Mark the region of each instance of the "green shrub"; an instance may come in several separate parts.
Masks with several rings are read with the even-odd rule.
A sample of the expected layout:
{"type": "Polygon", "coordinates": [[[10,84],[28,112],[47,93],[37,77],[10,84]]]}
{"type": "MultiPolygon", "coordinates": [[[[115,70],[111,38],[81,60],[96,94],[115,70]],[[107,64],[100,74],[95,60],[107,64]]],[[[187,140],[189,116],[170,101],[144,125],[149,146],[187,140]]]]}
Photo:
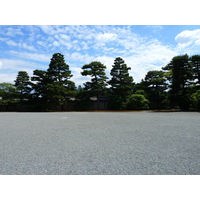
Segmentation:
{"type": "Polygon", "coordinates": [[[189,105],[193,108],[198,108],[196,109],[200,110],[200,90],[197,91],[191,95],[190,99],[191,101],[191,105],[189,105]]]}
{"type": "Polygon", "coordinates": [[[134,94],[130,96],[127,100],[126,108],[130,110],[144,110],[149,109],[149,102],[145,97],[144,95],[140,94],[134,94]]]}

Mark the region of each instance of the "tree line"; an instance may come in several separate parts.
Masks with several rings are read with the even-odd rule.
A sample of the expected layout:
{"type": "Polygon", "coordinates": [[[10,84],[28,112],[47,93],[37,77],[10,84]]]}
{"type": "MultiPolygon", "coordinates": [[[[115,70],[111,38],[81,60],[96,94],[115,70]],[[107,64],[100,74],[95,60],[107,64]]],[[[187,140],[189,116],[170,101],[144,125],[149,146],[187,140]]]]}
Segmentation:
{"type": "Polygon", "coordinates": [[[101,109],[102,102],[104,102],[103,109],[112,110],[135,110],[158,109],[200,110],[200,55],[194,55],[190,57],[187,54],[173,57],[169,64],[165,66],[160,70],[149,71],[141,81],[140,83],[135,83],[133,77],[128,74],[131,68],[127,66],[124,60],[120,56],[115,59],[110,72],[111,78],[109,80],[105,72],[106,66],[100,62],[94,61],[89,64],[83,65],[81,75],[90,77],[90,80],[86,82],[81,86],[76,87],[74,82],[70,80],[72,76],[69,66],[65,61],[64,56],[59,53],[54,53],[51,59],[47,70],[34,70],[31,78],[26,71],[19,71],[14,84],[8,83],[0,83],[0,110],[21,110],[22,107],[29,111],[67,110],[91,110],[91,102],[95,102],[97,110],[101,109]]]}

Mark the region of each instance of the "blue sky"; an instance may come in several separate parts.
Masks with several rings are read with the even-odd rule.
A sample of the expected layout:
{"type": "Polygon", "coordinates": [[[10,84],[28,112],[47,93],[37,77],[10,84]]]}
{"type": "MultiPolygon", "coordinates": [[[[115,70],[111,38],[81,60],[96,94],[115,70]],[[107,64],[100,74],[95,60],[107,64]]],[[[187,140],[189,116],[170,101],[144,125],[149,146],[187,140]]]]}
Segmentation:
{"type": "Polygon", "coordinates": [[[172,58],[177,55],[181,55],[186,53],[190,55],[200,54],[200,26],[188,25],[120,25],[88,25],[90,26],[82,25],[62,25],[48,26],[44,25],[40,26],[32,25],[29,26],[25,25],[0,25],[0,82],[9,82],[13,83],[16,77],[18,71],[27,71],[31,77],[33,70],[38,69],[46,70],[48,66],[53,53],[62,53],[65,57],[65,62],[69,65],[73,75],[72,79],[77,86],[82,84],[89,78],[80,76],[81,68],[84,64],[88,64],[92,61],[99,61],[107,66],[106,72],[108,77],[115,58],[119,56],[123,58],[128,66],[131,67],[130,73],[133,77],[135,82],[140,82],[147,72],[151,70],[159,70],[164,66],[169,63],[172,58]]]}

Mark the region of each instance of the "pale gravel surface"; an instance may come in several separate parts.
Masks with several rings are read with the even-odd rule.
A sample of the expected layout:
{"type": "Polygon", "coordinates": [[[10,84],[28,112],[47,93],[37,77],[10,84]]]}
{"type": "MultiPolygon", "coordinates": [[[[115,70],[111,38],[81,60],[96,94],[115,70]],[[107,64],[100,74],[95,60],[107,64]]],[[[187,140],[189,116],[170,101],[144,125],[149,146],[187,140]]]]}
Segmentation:
{"type": "Polygon", "coordinates": [[[126,175],[167,174],[184,174],[200,175],[200,113],[196,112],[93,112],[62,112],[60,113],[0,113],[0,174],[25,174],[44,175],[48,174],[67,175],[76,174],[83,175],[98,174],[103,175],[112,174],[126,175]]]}

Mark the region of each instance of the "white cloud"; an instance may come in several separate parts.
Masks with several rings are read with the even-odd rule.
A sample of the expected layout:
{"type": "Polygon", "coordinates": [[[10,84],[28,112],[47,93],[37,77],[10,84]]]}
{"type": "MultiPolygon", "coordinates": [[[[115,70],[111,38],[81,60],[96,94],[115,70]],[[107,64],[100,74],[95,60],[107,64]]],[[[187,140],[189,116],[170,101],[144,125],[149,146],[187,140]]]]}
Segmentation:
{"type": "MultiPolygon", "coordinates": [[[[106,70],[107,76],[109,76],[111,68],[114,62],[114,59],[119,56],[123,58],[128,66],[132,68],[130,72],[136,82],[139,82],[149,70],[159,69],[169,63],[173,56],[177,55],[181,52],[186,51],[186,47],[190,48],[191,43],[197,48],[200,43],[200,29],[192,31],[184,31],[179,34],[175,38],[178,44],[176,47],[167,46],[155,39],[151,39],[135,33],[133,28],[129,26],[40,26],[40,28],[36,27],[30,27],[35,29],[30,34],[28,31],[23,33],[25,35],[24,40],[20,37],[16,40],[8,38],[0,38],[0,41],[6,42],[14,50],[7,52],[11,54],[8,56],[14,56],[22,61],[22,59],[27,60],[23,63],[16,59],[16,63],[4,60],[3,67],[9,68],[10,67],[17,70],[23,68],[36,69],[40,66],[35,62],[28,62],[28,60],[33,61],[47,62],[47,69],[51,56],[55,52],[59,52],[65,55],[66,62],[73,67],[74,79],[80,82],[87,79],[81,76],[80,72],[83,65],[88,64],[93,61],[99,61],[106,65],[107,69],[106,70]],[[45,51],[49,53],[40,53],[45,51]],[[30,51],[34,51],[34,53],[30,53],[30,51]],[[15,46],[20,48],[14,48],[15,46]],[[42,34],[43,32],[47,34],[42,34]]],[[[162,27],[157,26],[149,28],[158,30],[162,27]]],[[[26,30],[30,30],[27,27],[26,30]]]]}
{"type": "Polygon", "coordinates": [[[13,51],[9,51],[9,53],[16,56],[24,59],[28,59],[37,61],[46,62],[50,62],[50,60],[51,56],[46,54],[35,53],[21,52],[13,51]]]}
{"type": "MultiPolygon", "coordinates": [[[[89,46],[87,42],[81,42],[80,45],[81,43],[81,48],[84,50],[88,50],[89,48],[89,46]]],[[[78,41],[76,40],[72,42],[75,44],[78,44],[78,41]]]]}
{"type": "Polygon", "coordinates": [[[155,33],[159,33],[159,31],[163,29],[163,26],[161,25],[147,25],[148,28],[153,29],[151,30],[155,33]]]}
{"type": "Polygon", "coordinates": [[[59,37],[67,41],[70,41],[70,36],[69,36],[65,34],[61,34],[57,37],[59,37]]]}
{"type": "Polygon", "coordinates": [[[1,72],[0,74],[0,78],[1,82],[9,82],[13,83],[16,78],[18,71],[25,71],[31,76],[33,75],[33,71],[32,67],[36,66],[36,64],[31,62],[27,62],[23,60],[7,59],[1,59],[0,61],[2,64],[1,72]]]}
{"type": "Polygon", "coordinates": [[[1,33],[7,36],[14,37],[17,35],[24,35],[22,31],[19,27],[7,27],[3,33],[1,33]]]}
{"type": "Polygon", "coordinates": [[[0,41],[5,41],[5,38],[1,37],[0,36],[0,41]]]}
{"type": "Polygon", "coordinates": [[[14,46],[18,46],[18,44],[12,40],[7,40],[6,43],[7,45],[14,46]]]}
{"type": "Polygon", "coordinates": [[[37,41],[37,45],[38,44],[42,46],[45,45],[45,42],[43,41],[37,41]]]}
{"type": "Polygon", "coordinates": [[[19,46],[25,49],[32,51],[36,51],[35,47],[31,45],[27,45],[26,43],[20,43],[19,46]]]}
{"type": "Polygon", "coordinates": [[[107,56],[99,56],[95,58],[95,61],[99,61],[100,62],[106,66],[106,70],[105,71],[108,77],[110,76],[110,72],[113,64],[114,62],[114,60],[115,58],[107,56]]]}
{"type": "Polygon", "coordinates": [[[60,45],[58,41],[54,41],[53,44],[55,46],[59,46],[60,45]]]}
{"type": "Polygon", "coordinates": [[[16,75],[18,74],[14,73],[0,73],[0,77],[1,83],[4,82],[14,83],[15,78],[16,80],[16,75]]]}
{"type": "Polygon", "coordinates": [[[45,25],[41,25],[40,27],[42,31],[46,34],[52,35],[56,32],[53,27],[54,26],[45,25]]]}
{"type": "Polygon", "coordinates": [[[69,50],[73,47],[72,44],[67,42],[63,42],[62,44],[69,50]]]}
{"type": "Polygon", "coordinates": [[[80,26],[74,25],[76,26],[66,26],[64,30],[67,34],[68,33],[74,37],[78,39],[85,40],[90,40],[95,38],[96,34],[95,27],[97,26],[89,26],[91,27],[85,26],[80,26]]]}
{"type": "Polygon", "coordinates": [[[159,70],[167,64],[168,64],[173,57],[177,55],[177,52],[171,48],[167,46],[162,45],[162,44],[157,42],[153,42],[147,46],[143,45],[143,50],[139,53],[131,56],[125,57],[125,61],[130,68],[131,66],[131,70],[130,73],[133,77],[136,82],[140,82],[145,76],[148,71],[155,70],[159,70]]]}
{"type": "Polygon", "coordinates": [[[200,39],[198,39],[193,43],[198,46],[200,45],[200,39]]]}
{"type": "Polygon", "coordinates": [[[94,59],[94,57],[87,54],[82,54],[78,52],[75,52],[71,54],[67,54],[67,58],[72,61],[73,61],[77,62],[75,61],[81,62],[87,64],[89,64],[90,61],[91,63],[94,59]]]}
{"type": "Polygon", "coordinates": [[[23,42],[18,43],[14,41],[7,38],[3,41],[8,45],[11,46],[13,46],[26,49],[32,51],[36,51],[36,48],[34,46],[26,44],[27,43],[23,42]]]}
{"type": "Polygon", "coordinates": [[[96,37],[97,40],[104,42],[112,41],[117,39],[117,34],[109,33],[104,33],[102,34],[98,34],[96,37]]]}
{"type": "Polygon", "coordinates": [[[0,69],[0,81],[3,82],[9,82],[13,83],[16,78],[18,71],[26,71],[30,77],[33,76],[33,71],[36,69],[47,69],[47,66],[43,65],[45,66],[39,64],[36,62],[27,61],[15,59],[0,59],[0,63],[2,63],[2,67],[0,69]]]}
{"type": "Polygon", "coordinates": [[[53,41],[53,45],[57,47],[57,46],[61,46],[68,49],[69,51],[73,46],[70,40],[70,37],[66,36],[68,35],[60,34],[62,35],[57,35],[54,37],[58,40],[53,41]]]}
{"type": "Polygon", "coordinates": [[[1,60],[0,63],[0,70],[3,66],[3,64],[1,60]]]}
{"type": "Polygon", "coordinates": [[[70,67],[71,72],[72,70],[73,77],[70,79],[75,82],[76,86],[83,85],[84,82],[85,84],[85,82],[90,80],[90,78],[85,76],[83,76],[81,75],[82,69],[80,67],[76,67],[72,66],[73,67],[70,67]]]}
{"type": "Polygon", "coordinates": [[[143,58],[146,63],[157,63],[155,62],[164,63],[166,62],[178,53],[171,48],[167,46],[163,45],[158,41],[153,41],[152,43],[146,46],[144,46],[144,48],[140,55],[143,55],[143,58]]]}
{"type": "Polygon", "coordinates": [[[2,69],[10,69],[20,71],[24,71],[24,69],[29,70],[30,70],[30,68],[34,67],[35,63],[27,61],[14,59],[2,59],[0,60],[2,63],[2,67],[3,65],[2,69]]]}
{"type": "MultiPolygon", "coordinates": [[[[182,47],[186,47],[194,43],[195,43],[195,41],[199,40],[200,38],[200,29],[198,29],[191,31],[187,30],[183,31],[176,36],[175,39],[178,43],[179,46],[182,47]]],[[[195,44],[199,44],[199,42],[198,42],[195,44]]]]}
{"type": "Polygon", "coordinates": [[[75,53],[71,54],[71,59],[75,61],[79,61],[86,64],[92,61],[99,61],[106,65],[106,73],[109,78],[110,74],[110,71],[114,62],[114,59],[119,56],[123,58],[125,62],[131,69],[130,73],[133,77],[136,82],[140,82],[144,77],[148,71],[153,70],[159,70],[167,64],[169,63],[172,58],[178,54],[178,51],[171,47],[163,44],[156,39],[150,40],[147,38],[142,37],[132,32],[128,28],[124,28],[119,29],[115,30],[117,32],[116,36],[109,34],[96,34],[98,37],[96,41],[103,42],[101,46],[96,43],[95,42],[95,39],[87,43],[92,47],[97,50],[97,53],[92,56],[88,55],[87,56],[81,53],[75,53]],[[114,45],[110,46],[104,41],[112,41],[110,40],[115,39],[114,45]]]}

